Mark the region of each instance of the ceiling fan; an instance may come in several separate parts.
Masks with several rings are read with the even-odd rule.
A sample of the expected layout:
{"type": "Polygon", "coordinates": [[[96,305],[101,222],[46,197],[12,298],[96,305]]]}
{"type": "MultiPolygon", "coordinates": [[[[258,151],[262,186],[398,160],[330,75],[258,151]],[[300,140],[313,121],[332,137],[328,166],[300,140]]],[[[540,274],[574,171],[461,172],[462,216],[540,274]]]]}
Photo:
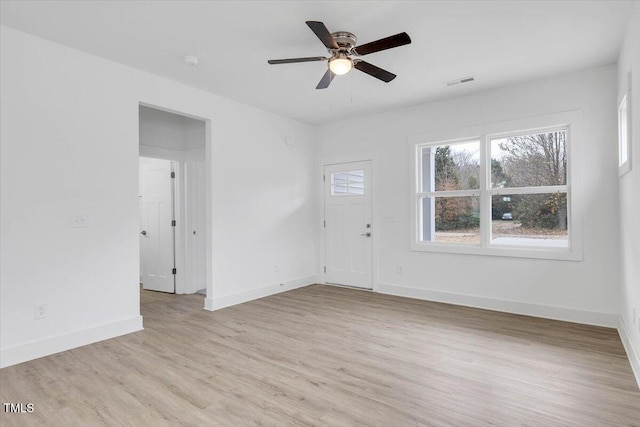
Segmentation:
{"type": "Polygon", "coordinates": [[[353,68],[363,72],[388,83],[394,79],[396,75],[360,59],[360,56],[412,43],[409,35],[404,32],[356,47],[357,39],[353,33],[343,31],[330,33],[324,24],[318,21],[306,21],[306,23],[326,47],[331,55],[329,58],[323,56],[268,60],[268,64],[283,64],[303,62],[328,61],[328,69],[316,87],[316,89],[324,89],[328,87],[335,76],[346,74],[353,68]]]}

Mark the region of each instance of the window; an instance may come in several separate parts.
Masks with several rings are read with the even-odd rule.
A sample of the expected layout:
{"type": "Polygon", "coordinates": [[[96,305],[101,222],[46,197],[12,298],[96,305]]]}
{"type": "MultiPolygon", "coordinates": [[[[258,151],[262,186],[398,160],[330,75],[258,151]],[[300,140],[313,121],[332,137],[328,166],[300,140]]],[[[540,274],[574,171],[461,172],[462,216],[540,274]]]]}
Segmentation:
{"type": "Polygon", "coordinates": [[[344,196],[363,195],[365,194],[364,183],[364,170],[352,170],[354,171],[334,172],[330,173],[331,192],[331,196],[344,196]]]}
{"type": "Polygon", "coordinates": [[[530,131],[483,135],[477,138],[420,144],[416,144],[416,241],[413,249],[428,248],[453,252],[511,254],[515,250],[557,252],[570,250],[570,192],[568,180],[568,126],[530,131]]]}
{"type": "Polygon", "coordinates": [[[630,148],[631,140],[630,131],[631,127],[630,125],[631,117],[629,104],[630,90],[622,97],[619,105],[618,112],[618,124],[619,136],[618,140],[619,154],[619,175],[622,175],[631,170],[630,153],[630,148]]]}
{"type": "Polygon", "coordinates": [[[488,147],[490,151],[490,169],[489,173],[491,188],[487,191],[491,197],[491,226],[490,230],[491,244],[554,247],[568,247],[567,176],[567,129],[558,129],[540,132],[497,137],[488,137],[488,147]]]}
{"type": "Polygon", "coordinates": [[[422,241],[432,241],[456,243],[480,243],[479,203],[480,189],[480,142],[476,140],[420,147],[421,190],[419,196],[420,200],[421,236],[422,241]]]}

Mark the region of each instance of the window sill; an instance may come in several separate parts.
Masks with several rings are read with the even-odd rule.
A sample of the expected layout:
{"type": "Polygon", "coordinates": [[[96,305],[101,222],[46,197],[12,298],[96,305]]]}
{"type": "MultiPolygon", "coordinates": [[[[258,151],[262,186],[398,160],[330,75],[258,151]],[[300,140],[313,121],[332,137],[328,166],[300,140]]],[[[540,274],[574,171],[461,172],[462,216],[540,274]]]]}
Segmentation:
{"type": "Polygon", "coordinates": [[[492,245],[489,247],[484,247],[477,245],[457,244],[430,242],[426,243],[422,242],[412,242],[411,250],[421,252],[429,252],[455,254],[462,254],[488,256],[539,259],[557,260],[566,261],[582,261],[583,258],[581,250],[569,248],[545,247],[546,248],[534,247],[508,246],[492,245]]]}

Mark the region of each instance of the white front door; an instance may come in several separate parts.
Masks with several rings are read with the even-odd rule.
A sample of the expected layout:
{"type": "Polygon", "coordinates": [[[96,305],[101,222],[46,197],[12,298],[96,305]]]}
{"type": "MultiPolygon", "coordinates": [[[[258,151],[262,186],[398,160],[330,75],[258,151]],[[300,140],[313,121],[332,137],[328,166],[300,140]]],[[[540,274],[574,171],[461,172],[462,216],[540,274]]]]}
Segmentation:
{"type": "Polygon", "coordinates": [[[175,292],[173,270],[175,265],[174,260],[174,229],[172,225],[173,215],[173,183],[171,172],[171,161],[147,158],[140,158],[140,181],[139,185],[140,217],[140,278],[144,289],[167,292],[175,292]]]}
{"type": "Polygon", "coordinates": [[[371,161],[363,161],[325,166],[325,204],[325,256],[326,270],[325,281],[329,283],[372,289],[372,236],[373,230],[371,200],[371,161]]]}

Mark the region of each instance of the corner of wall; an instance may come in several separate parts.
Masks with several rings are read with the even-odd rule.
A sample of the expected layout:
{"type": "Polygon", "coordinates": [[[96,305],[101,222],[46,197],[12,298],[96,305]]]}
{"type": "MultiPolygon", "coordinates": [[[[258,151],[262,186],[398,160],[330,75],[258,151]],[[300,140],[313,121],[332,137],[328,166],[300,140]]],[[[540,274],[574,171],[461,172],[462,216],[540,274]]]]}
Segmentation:
{"type": "Polygon", "coordinates": [[[227,295],[212,297],[207,296],[205,299],[204,309],[212,311],[255,300],[283,292],[288,291],[307,286],[315,283],[315,276],[309,276],[298,279],[287,281],[281,284],[276,284],[227,295]]]}
{"type": "Polygon", "coordinates": [[[618,331],[627,355],[638,386],[640,389],[640,354],[639,349],[634,348],[633,344],[628,335],[624,320],[622,317],[619,317],[618,331]]]}
{"type": "Polygon", "coordinates": [[[619,204],[619,219],[620,251],[619,264],[620,278],[619,282],[620,290],[619,324],[618,330],[639,387],[640,387],[640,331],[635,329],[639,318],[637,312],[640,307],[640,268],[636,265],[639,254],[637,242],[640,242],[640,227],[637,221],[640,210],[637,195],[640,188],[640,122],[638,112],[640,108],[640,2],[635,2],[617,64],[618,72],[618,95],[624,94],[631,86],[633,92],[631,98],[631,108],[633,115],[631,134],[631,170],[618,178],[619,204]],[[630,75],[631,82],[627,81],[630,75]]]}

